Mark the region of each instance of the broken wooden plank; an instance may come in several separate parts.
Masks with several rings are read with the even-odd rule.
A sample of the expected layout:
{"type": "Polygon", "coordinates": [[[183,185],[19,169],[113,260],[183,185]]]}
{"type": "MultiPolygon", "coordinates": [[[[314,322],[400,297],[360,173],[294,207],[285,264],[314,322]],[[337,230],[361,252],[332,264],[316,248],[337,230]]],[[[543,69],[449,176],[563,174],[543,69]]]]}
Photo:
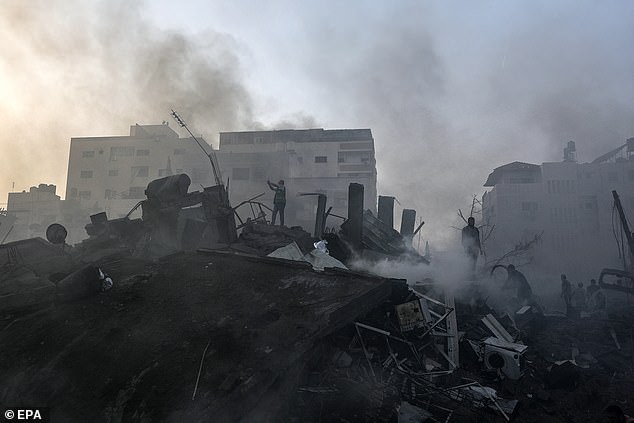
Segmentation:
{"type": "Polygon", "coordinates": [[[505,341],[512,343],[514,340],[513,338],[492,314],[488,314],[481,319],[481,320],[490,331],[492,332],[494,336],[505,341]]]}
{"type": "MultiPolygon", "coordinates": [[[[449,336],[447,339],[447,351],[448,355],[453,363],[457,366],[459,365],[459,341],[457,329],[457,322],[455,313],[451,313],[447,318],[446,323],[447,333],[449,336]]],[[[445,299],[448,307],[455,309],[455,303],[453,294],[446,294],[445,299]]]]}

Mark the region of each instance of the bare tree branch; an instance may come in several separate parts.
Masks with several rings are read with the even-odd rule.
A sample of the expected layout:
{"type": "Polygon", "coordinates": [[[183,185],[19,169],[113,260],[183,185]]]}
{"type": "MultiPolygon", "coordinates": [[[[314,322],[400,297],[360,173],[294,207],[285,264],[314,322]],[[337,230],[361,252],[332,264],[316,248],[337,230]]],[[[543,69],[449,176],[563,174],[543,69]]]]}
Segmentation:
{"type": "MultiPolygon", "coordinates": [[[[482,243],[484,243],[489,239],[492,234],[494,229],[495,229],[495,225],[492,225],[488,230],[484,232],[484,237],[483,235],[482,243]]],[[[486,225],[485,226],[486,228],[486,225]]]]}
{"type": "Polygon", "coordinates": [[[462,209],[458,209],[458,215],[466,224],[467,222],[467,220],[464,216],[462,211],[460,210],[462,209]]]}
{"type": "Polygon", "coordinates": [[[543,231],[539,234],[535,234],[534,237],[526,241],[521,241],[511,250],[504,254],[500,257],[496,259],[489,261],[485,264],[485,268],[490,268],[506,260],[512,259],[516,260],[521,259],[526,262],[522,264],[527,264],[532,262],[532,257],[529,257],[528,254],[531,249],[541,241],[544,232],[543,231]]]}

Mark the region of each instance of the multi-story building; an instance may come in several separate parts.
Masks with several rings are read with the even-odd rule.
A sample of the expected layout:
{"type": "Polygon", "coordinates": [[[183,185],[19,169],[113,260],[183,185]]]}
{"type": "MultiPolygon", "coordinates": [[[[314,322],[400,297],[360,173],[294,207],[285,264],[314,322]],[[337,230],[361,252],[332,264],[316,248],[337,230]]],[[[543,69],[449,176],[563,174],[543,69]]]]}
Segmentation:
{"type": "MultiPolygon", "coordinates": [[[[229,179],[229,191],[232,205],[264,193],[259,200],[272,205],[273,194],[266,184],[267,179],[275,182],[284,178],[287,188],[286,226],[300,225],[310,230],[314,225],[316,197],[298,196],[299,193],[322,193],[328,195],[328,207],[332,206],[331,214],[343,216],[347,215],[347,187],[350,182],[362,183],[365,187],[365,207],[376,212],[376,171],[373,138],[370,129],[331,130],[311,129],[220,133],[220,150],[214,151],[219,163],[220,176],[225,184],[229,179]]],[[[150,181],[170,174],[187,173],[192,180],[191,191],[216,184],[208,156],[214,150],[200,137],[204,152],[193,138],[182,138],[165,123],[160,125],[131,125],[129,136],[77,137],[71,139],[66,198],[78,200],[84,209],[106,212],[111,219],[123,216],[145,197],[144,191],[150,181]]],[[[330,217],[326,226],[337,226],[340,222],[336,217],[330,217]]]]}
{"type": "Polygon", "coordinates": [[[11,228],[6,241],[10,241],[34,237],[45,237],[46,228],[52,223],[60,223],[67,227],[69,233],[68,242],[72,243],[80,240],[84,237],[83,228],[88,217],[88,212],[80,209],[78,202],[72,200],[64,201],[56,193],[56,185],[40,184],[36,187],[31,187],[29,191],[13,192],[8,193],[7,216],[12,218],[11,228]]]}
{"type": "MultiPolygon", "coordinates": [[[[327,208],[332,206],[331,215],[347,216],[348,185],[352,182],[364,184],[364,206],[376,213],[377,196],[376,183],[377,178],[373,137],[370,129],[347,129],[337,130],[309,129],[304,130],[249,131],[245,132],[224,132],[220,134],[220,146],[217,155],[224,176],[230,179],[229,192],[234,205],[265,192],[264,201],[272,204],[273,194],[267,186],[267,180],[277,183],[280,179],[284,180],[287,190],[286,225],[299,225],[310,230],[314,222],[317,202],[315,196],[301,196],[302,193],[319,193],[327,195],[327,208]]],[[[337,217],[329,217],[326,227],[336,227],[342,222],[337,217]]]]}
{"type": "Polygon", "coordinates": [[[149,181],[172,174],[187,173],[192,181],[191,190],[215,184],[208,155],[212,148],[200,137],[202,147],[192,138],[181,138],[166,122],[160,125],[131,125],[129,136],[77,137],[71,139],[66,194],[66,199],[77,199],[84,209],[106,212],[111,219],[124,216],[140,201],[146,198],[144,193],[149,181]]]}
{"type": "Polygon", "coordinates": [[[519,243],[542,233],[541,241],[535,248],[536,263],[544,269],[554,272],[569,273],[583,280],[597,275],[602,267],[623,267],[623,261],[615,237],[621,242],[620,225],[614,209],[612,190],[617,190],[629,221],[634,221],[634,139],[629,139],[626,144],[589,163],[577,163],[574,158],[574,143],[569,143],[562,162],[544,163],[540,165],[515,162],[496,168],[488,177],[484,187],[492,187],[483,197],[483,221],[490,227],[495,226],[486,246],[489,257],[498,257],[514,248],[519,243]]]}

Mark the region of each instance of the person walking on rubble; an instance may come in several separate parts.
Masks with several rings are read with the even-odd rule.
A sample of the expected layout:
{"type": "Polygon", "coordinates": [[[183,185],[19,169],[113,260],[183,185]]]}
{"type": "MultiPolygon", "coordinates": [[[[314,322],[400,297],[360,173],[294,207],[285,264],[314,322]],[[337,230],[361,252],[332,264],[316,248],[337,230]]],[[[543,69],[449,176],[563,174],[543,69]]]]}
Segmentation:
{"type": "Polygon", "coordinates": [[[561,274],[561,292],[560,297],[564,300],[566,307],[566,315],[570,317],[571,310],[572,288],[570,281],[567,278],[565,274],[561,274]]]}
{"type": "Polygon", "coordinates": [[[267,184],[271,190],[275,191],[275,193],[273,202],[274,206],[272,216],[272,225],[275,225],[276,219],[278,212],[280,216],[280,226],[284,226],[284,213],[286,202],[286,188],[284,184],[284,180],[280,180],[277,184],[271,182],[267,179],[267,184]]]}
{"type": "Polygon", "coordinates": [[[482,254],[479,231],[477,227],[475,227],[475,219],[472,217],[468,217],[467,224],[462,230],[462,243],[464,250],[468,257],[470,262],[472,274],[475,274],[476,265],[479,254],[482,254]]]}
{"type": "Polygon", "coordinates": [[[592,295],[600,289],[600,288],[597,284],[596,280],[595,279],[591,279],[590,284],[586,289],[588,297],[594,296],[592,295]]]}
{"type": "Polygon", "coordinates": [[[531,303],[533,299],[532,289],[526,278],[520,271],[516,270],[514,265],[511,264],[507,266],[507,270],[508,276],[503,289],[517,288],[516,295],[518,299],[522,305],[527,305],[531,303]]]}

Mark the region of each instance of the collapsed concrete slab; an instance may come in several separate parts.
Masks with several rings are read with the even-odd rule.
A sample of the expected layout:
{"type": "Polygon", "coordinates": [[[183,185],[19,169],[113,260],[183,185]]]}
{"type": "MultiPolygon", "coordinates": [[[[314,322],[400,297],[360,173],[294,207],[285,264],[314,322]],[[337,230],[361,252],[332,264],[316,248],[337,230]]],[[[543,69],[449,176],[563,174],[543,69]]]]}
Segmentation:
{"type": "Polygon", "coordinates": [[[0,313],[5,313],[13,310],[37,307],[49,305],[53,302],[56,288],[55,283],[73,270],[77,265],[68,252],[63,249],[48,242],[41,238],[33,238],[0,245],[0,313]]]}
{"type": "Polygon", "coordinates": [[[286,260],[216,252],[187,252],[166,257],[157,262],[127,259],[101,264],[118,284],[110,292],[59,304],[32,317],[24,316],[0,331],[0,378],[3,382],[0,392],[0,404],[27,403],[50,407],[53,421],[270,421],[290,405],[278,400],[296,388],[297,378],[317,341],[386,301],[391,295],[393,286],[404,282],[336,270],[319,272],[286,260]]]}

